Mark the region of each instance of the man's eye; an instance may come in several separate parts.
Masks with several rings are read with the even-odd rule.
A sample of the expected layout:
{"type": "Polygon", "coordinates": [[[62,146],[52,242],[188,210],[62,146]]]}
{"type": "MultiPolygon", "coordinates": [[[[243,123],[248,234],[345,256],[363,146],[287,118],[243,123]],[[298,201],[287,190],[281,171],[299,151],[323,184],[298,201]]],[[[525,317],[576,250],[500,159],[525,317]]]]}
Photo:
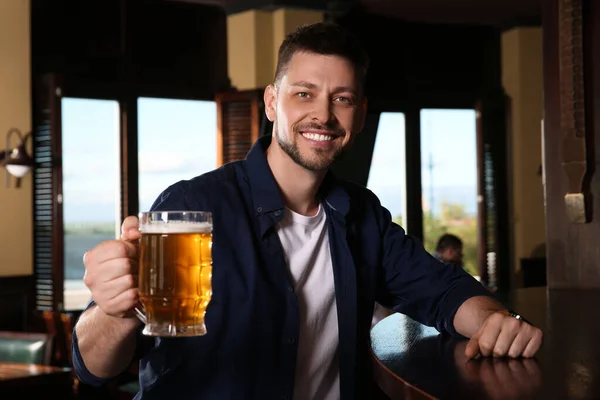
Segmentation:
{"type": "Polygon", "coordinates": [[[305,98],[309,97],[309,94],[306,92],[299,92],[298,91],[297,96],[301,98],[305,98]]]}
{"type": "Polygon", "coordinates": [[[352,99],[347,97],[342,96],[335,98],[335,101],[348,104],[352,104],[353,103],[352,99]]]}

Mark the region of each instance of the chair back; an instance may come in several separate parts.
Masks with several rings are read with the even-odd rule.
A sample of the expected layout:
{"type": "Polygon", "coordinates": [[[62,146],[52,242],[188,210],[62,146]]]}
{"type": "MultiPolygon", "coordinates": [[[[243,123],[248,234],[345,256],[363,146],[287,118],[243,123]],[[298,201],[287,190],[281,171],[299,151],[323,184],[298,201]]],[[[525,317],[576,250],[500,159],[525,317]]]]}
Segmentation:
{"type": "Polygon", "coordinates": [[[52,360],[53,342],[53,335],[46,333],[34,333],[20,332],[0,331],[0,361],[27,363],[42,365],[50,365],[52,360]]]}

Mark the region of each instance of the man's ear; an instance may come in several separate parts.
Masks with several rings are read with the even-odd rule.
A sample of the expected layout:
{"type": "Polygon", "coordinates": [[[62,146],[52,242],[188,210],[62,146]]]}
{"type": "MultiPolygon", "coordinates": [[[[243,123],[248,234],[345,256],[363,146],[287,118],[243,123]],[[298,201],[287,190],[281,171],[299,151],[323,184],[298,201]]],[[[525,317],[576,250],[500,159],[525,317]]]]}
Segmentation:
{"type": "Polygon", "coordinates": [[[273,84],[266,86],[264,93],[264,97],[265,111],[267,117],[270,122],[274,122],[276,115],[277,91],[273,84]]]}

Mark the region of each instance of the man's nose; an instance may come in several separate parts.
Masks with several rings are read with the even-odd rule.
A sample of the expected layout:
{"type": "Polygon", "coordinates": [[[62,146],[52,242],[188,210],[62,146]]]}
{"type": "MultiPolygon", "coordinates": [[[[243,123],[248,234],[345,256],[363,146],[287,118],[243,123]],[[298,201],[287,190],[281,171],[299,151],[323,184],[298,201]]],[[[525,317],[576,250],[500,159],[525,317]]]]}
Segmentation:
{"type": "Polygon", "coordinates": [[[313,121],[317,121],[324,125],[330,122],[332,118],[332,105],[330,101],[326,98],[322,98],[314,102],[314,107],[312,111],[312,115],[311,116],[313,121]]]}

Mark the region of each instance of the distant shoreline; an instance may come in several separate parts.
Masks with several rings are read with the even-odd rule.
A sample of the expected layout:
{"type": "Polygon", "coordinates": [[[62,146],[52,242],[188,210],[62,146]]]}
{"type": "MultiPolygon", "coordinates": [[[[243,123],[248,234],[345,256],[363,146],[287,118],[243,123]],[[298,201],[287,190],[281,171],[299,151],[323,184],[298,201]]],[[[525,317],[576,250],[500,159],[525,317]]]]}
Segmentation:
{"type": "Polygon", "coordinates": [[[82,235],[86,236],[93,235],[114,235],[116,230],[115,222],[73,222],[69,223],[64,223],[64,229],[65,235],[82,235]]]}

